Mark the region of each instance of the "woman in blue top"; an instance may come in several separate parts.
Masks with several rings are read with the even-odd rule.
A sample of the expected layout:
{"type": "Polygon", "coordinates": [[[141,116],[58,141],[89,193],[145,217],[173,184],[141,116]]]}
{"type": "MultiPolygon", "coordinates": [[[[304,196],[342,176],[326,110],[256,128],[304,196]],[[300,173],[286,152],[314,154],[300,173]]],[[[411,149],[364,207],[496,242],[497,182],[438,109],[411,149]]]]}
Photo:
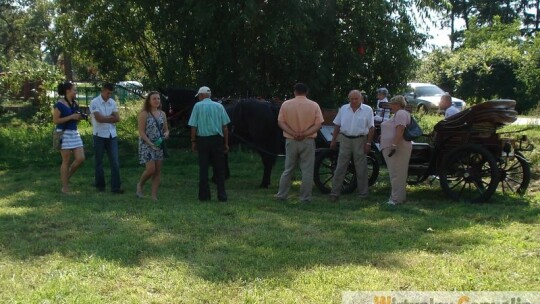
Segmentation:
{"type": "Polygon", "coordinates": [[[60,169],[60,174],[62,185],[61,191],[66,194],[70,193],[69,186],[69,179],[77,170],[81,166],[85,159],[83,144],[81,137],[77,129],[78,122],[83,118],[79,111],[79,107],[75,100],[76,93],[76,88],[74,84],[70,82],[66,82],[58,85],[58,94],[63,97],[55,103],[53,111],[53,122],[56,126],[57,131],[64,131],[62,138],[60,154],[61,152],[62,162],[60,169]],[[71,154],[75,155],[73,160],[70,165],[71,154]]]}

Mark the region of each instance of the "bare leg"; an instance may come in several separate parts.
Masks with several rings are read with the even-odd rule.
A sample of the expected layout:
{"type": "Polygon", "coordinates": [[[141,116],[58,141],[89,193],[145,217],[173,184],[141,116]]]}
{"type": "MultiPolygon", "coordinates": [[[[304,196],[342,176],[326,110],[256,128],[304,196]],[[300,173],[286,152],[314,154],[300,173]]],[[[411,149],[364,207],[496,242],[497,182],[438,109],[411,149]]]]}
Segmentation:
{"type": "Polygon", "coordinates": [[[157,201],[157,194],[160,182],[162,164],[163,160],[156,160],[155,163],[155,170],[153,175],[152,176],[152,182],[151,193],[152,199],[157,201]]]}
{"type": "Polygon", "coordinates": [[[144,185],[149,178],[153,176],[156,170],[156,168],[155,161],[150,161],[146,162],[145,167],[145,169],[141,176],[139,181],[137,184],[137,193],[135,193],[139,196],[142,196],[143,194],[144,185]]]}
{"type": "Polygon", "coordinates": [[[69,165],[71,153],[71,150],[60,150],[61,155],[62,159],[62,163],[60,169],[60,177],[61,179],[62,187],[61,191],[64,193],[69,193],[69,175],[70,177],[69,169],[69,165]]]}
{"type": "Polygon", "coordinates": [[[72,150],[75,159],[74,160],[69,168],[68,180],[72,176],[83,163],[85,160],[84,149],[83,147],[79,147],[72,150]]]}

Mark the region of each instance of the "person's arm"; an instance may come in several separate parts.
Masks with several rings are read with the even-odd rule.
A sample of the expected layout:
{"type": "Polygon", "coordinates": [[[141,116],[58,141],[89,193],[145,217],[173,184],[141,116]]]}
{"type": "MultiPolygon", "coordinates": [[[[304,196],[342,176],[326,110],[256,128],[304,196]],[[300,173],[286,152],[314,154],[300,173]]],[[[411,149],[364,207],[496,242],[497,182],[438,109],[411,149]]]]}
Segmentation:
{"type": "Polygon", "coordinates": [[[228,153],[229,149],[229,138],[228,129],[227,125],[223,125],[223,129],[224,141],[225,153],[228,153]]]}
{"type": "Polygon", "coordinates": [[[365,146],[365,154],[369,154],[371,150],[371,144],[373,139],[374,133],[374,127],[370,127],[368,133],[365,146]]]}
{"type": "Polygon", "coordinates": [[[392,143],[393,143],[393,146],[396,145],[403,140],[403,135],[405,128],[405,126],[403,125],[399,125],[397,126],[396,127],[396,131],[395,136],[392,143]]]}
{"type": "Polygon", "coordinates": [[[120,121],[120,117],[118,113],[119,112],[114,112],[110,115],[104,116],[106,115],[102,115],[99,111],[96,111],[91,114],[93,114],[96,121],[102,123],[115,123],[120,121]]]}
{"type": "Polygon", "coordinates": [[[191,133],[190,135],[192,147],[192,151],[195,152],[197,151],[197,144],[196,140],[197,134],[197,128],[193,126],[191,128],[191,133]]]}
{"type": "Polygon", "coordinates": [[[374,134],[374,129],[375,131],[374,124],[374,115],[370,115],[368,121],[368,132],[365,147],[365,154],[369,154],[369,153],[371,150],[371,144],[373,140],[374,134]]]}
{"type": "Polygon", "coordinates": [[[57,109],[59,108],[54,108],[53,113],[53,123],[56,124],[62,124],[68,122],[72,120],[77,120],[78,122],[81,118],[81,114],[75,113],[65,117],[61,117],[61,112],[57,109]]]}
{"type": "Polygon", "coordinates": [[[286,133],[290,135],[294,138],[296,139],[298,133],[291,129],[290,126],[284,121],[279,121],[278,119],[278,126],[286,133]]]}
{"type": "Polygon", "coordinates": [[[314,133],[316,133],[321,129],[322,123],[318,122],[319,123],[316,123],[311,126],[303,132],[301,134],[302,137],[305,138],[309,136],[314,133]]]}
{"type": "Polygon", "coordinates": [[[334,127],[333,134],[332,132],[332,137],[331,141],[330,146],[331,149],[335,149],[337,144],[337,137],[339,136],[340,130],[340,126],[335,124],[334,127]]]}

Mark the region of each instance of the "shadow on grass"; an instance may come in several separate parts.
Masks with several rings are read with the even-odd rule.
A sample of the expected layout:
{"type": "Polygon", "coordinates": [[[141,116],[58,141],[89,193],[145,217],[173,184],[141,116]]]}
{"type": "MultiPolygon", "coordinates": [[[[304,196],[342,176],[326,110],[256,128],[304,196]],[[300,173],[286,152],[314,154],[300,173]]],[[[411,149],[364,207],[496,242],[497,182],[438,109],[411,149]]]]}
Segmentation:
{"type": "MultiPolygon", "coordinates": [[[[37,175],[31,172],[0,174],[0,195],[4,197],[0,206],[0,244],[2,253],[16,259],[27,260],[58,253],[68,258],[82,261],[91,256],[130,267],[136,267],[148,259],[173,258],[190,266],[195,274],[208,281],[252,280],[258,278],[294,279],[294,271],[320,266],[331,266],[355,264],[388,269],[398,269],[404,265],[400,255],[407,252],[456,253],[487,244],[489,236],[481,227],[501,227],[515,222],[526,223],[537,223],[540,209],[537,204],[524,203],[521,198],[495,196],[500,203],[477,205],[448,202],[437,187],[415,189],[410,195],[409,204],[397,207],[379,205],[387,196],[389,190],[385,185],[373,188],[369,201],[358,201],[352,196],[343,196],[340,204],[331,204],[321,194],[316,194],[313,202],[308,205],[299,204],[294,198],[284,203],[271,200],[275,189],[266,190],[250,189],[244,185],[256,184],[258,173],[238,172],[241,177],[228,182],[230,201],[225,204],[215,202],[199,203],[195,198],[197,166],[193,163],[183,162],[182,166],[166,168],[160,192],[162,199],[159,203],[135,199],[134,194],[114,195],[107,193],[95,193],[88,183],[88,176],[92,176],[92,166],[87,164],[75,178],[74,183],[82,185],[74,196],[64,196],[54,190],[58,182],[49,174],[37,175]],[[465,230],[479,226],[473,234],[465,230]]],[[[141,168],[124,169],[125,184],[134,186],[141,168]]],[[[240,167],[240,171],[260,171],[247,164],[240,167]]]]}

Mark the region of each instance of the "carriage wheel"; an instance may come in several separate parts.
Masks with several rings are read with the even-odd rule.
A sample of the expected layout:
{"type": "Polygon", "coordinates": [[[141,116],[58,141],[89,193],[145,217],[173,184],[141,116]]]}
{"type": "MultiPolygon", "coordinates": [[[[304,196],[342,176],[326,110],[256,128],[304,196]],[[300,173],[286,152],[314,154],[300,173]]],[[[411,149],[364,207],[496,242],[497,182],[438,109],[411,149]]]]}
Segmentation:
{"type": "Polygon", "coordinates": [[[499,187],[503,193],[514,193],[519,195],[523,195],[526,191],[530,182],[531,176],[530,164],[521,153],[517,152],[514,158],[505,160],[500,162],[499,168],[500,174],[500,182],[499,187]]]}
{"type": "MultiPolygon", "coordinates": [[[[314,183],[323,194],[327,194],[330,193],[332,186],[332,181],[337,164],[338,155],[339,151],[334,149],[322,149],[317,152],[314,168],[314,183]]],[[[356,174],[353,162],[350,162],[345,177],[342,188],[341,194],[345,194],[352,193],[356,188],[356,174]]],[[[379,164],[374,157],[368,154],[367,159],[369,179],[368,178],[369,187],[375,183],[379,173],[379,164]]]]}
{"type": "Polygon", "coordinates": [[[379,173],[379,163],[376,157],[373,153],[368,154],[367,157],[368,174],[369,178],[368,181],[368,185],[370,186],[374,185],[378,177],[379,173]]]}
{"type": "Polygon", "coordinates": [[[410,185],[416,185],[424,182],[427,178],[429,176],[424,173],[419,173],[415,174],[409,174],[407,177],[407,184],[410,185]]]}
{"type": "Polygon", "coordinates": [[[440,171],[440,184],[445,193],[452,199],[457,201],[461,200],[476,203],[487,201],[495,191],[499,182],[499,175],[497,163],[491,152],[478,145],[466,145],[452,150],[445,158],[442,163],[442,167],[440,171]]]}

